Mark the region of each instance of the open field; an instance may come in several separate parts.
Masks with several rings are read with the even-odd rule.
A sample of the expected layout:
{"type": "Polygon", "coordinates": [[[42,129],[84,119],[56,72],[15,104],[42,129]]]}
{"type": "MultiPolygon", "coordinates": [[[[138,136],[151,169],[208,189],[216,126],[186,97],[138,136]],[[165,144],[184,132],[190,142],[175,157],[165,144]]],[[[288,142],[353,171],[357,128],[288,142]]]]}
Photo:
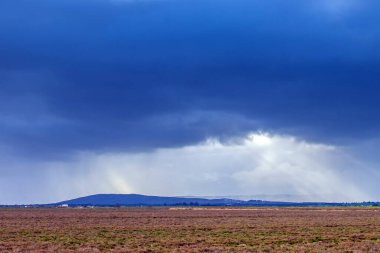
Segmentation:
{"type": "Polygon", "coordinates": [[[96,252],[100,251],[115,252],[282,252],[286,251],[295,252],[380,252],[380,209],[374,208],[327,208],[323,209],[301,208],[234,208],[230,209],[214,208],[183,209],[179,208],[96,208],[94,209],[0,209],[0,252],[39,252],[43,251],[60,252],[96,252]]]}

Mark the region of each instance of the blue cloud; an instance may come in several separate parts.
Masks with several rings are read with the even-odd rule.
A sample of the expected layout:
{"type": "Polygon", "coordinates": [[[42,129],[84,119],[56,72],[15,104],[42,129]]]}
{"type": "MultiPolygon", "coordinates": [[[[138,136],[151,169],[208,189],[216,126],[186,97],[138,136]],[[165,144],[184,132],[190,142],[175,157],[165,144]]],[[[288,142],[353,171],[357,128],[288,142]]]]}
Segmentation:
{"type": "Polygon", "coordinates": [[[323,142],[352,142],[357,139],[377,137],[379,133],[380,115],[378,95],[380,91],[379,54],[377,47],[380,41],[378,12],[380,5],[374,1],[359,4],[361,8],[348,8],[342,5],[346,13],[336,18],[329,12],[307,1],[231,1],[135,1],[122,4],[104,0],[28,1],[24,0],[16,1],[5,0],[0,2],[0,113],[0,141],[15,150],[28,154],[61,154],[81,150],[137,150],[168,146],[179,146],[200,141],[210,136],[242,135],[258,129],[291,134],[323,142]]]}

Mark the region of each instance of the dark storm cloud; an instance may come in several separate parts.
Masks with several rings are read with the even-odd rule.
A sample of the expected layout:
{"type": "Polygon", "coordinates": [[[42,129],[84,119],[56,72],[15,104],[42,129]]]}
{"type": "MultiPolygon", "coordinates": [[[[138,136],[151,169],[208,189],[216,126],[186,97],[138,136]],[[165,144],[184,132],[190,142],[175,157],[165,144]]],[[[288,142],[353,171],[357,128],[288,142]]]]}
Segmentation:
{"type": "Polygon", "coordinates": [[[348,0],[353,6],[348,7],[340,1],[276,1],[142,1],[68,0],[50,1],[2,0],[0,6],[0,142],[9,149],[27,153],[60,154],[75,150],[149,149],[161,146],[178,146],[199,141],[209,136],[237,135],[260,129],[275,131],[329,142],[377,136],[380,125],[380,93],[379,54],[380,32],[378,28],[380,5],[374,1],[363,3],[348,0]]]}

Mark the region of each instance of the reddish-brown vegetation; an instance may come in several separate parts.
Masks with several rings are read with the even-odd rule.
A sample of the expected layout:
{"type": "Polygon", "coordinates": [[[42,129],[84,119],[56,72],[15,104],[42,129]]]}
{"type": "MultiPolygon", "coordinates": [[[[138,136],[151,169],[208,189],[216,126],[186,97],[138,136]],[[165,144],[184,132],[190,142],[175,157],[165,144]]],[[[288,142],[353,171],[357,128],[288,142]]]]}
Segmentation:
{"type": "Polygon", "coordinates": [[[94,209],[0,209],[0,252],[39,252],[43,251],[60,252],[96,252],[100,251],[115,252],[299,252],[380,252],[380,209],[372,208],[348,208],[332,209],[288,208],[220,209],[216,208],[184,209],[154,208],[96,208],[94,209]]]}

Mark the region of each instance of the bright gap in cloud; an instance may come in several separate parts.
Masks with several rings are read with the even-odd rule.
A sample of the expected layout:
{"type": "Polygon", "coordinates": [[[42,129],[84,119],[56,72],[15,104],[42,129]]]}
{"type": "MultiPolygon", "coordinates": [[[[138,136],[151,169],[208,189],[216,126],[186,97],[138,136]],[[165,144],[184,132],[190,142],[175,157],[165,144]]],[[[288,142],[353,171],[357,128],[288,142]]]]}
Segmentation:
{"type": "Polygon", "coordinates": [[[313,5],[317,7],[317,9],[318,9],[330,15],[335,16],[339,16],[350,13],[351,12],[357,10],[361,7],[361,2],[356,0],[319,0],[321,1],[317,1],[313,2],[313,5]]]}
{"type": "MultiPolygon", "coordinates": [[[[259,132],[251,134],[242,139],[233,139],[227,142],[222,142],[216,139],[210,139],[200,144],[178,148],[158,149],[152,152],[140,153],[98,154],[81,153],[75,160],[67,162],[40,164],[34,166],[40,168],[40,181],[32,180],[22,183],[31,185],[22,189],[30,189],[36,183],[34,197],[29,199],[17,199],[18,196],[28,196],[19,192],[13,196],[4,194],[0,196],[1,201],[10,199],[24,203],[33,202],[50,202],[97,193],[138,193],[152,195],[185,196],[264,196],[268,199],[278,199],[278,196],[287,196],[285,200],[300,201],[364,201],[372,198],[360,187],[360,183],[355,178],[356,162],[339,147],[306,142],[291,136],[274,135],[259,132]],[[37,193],[42,197],[36,199],[37,193]]],[[[0,192],[18,192],[10,189],[16,185],[1,185],[0,192]]]]}

